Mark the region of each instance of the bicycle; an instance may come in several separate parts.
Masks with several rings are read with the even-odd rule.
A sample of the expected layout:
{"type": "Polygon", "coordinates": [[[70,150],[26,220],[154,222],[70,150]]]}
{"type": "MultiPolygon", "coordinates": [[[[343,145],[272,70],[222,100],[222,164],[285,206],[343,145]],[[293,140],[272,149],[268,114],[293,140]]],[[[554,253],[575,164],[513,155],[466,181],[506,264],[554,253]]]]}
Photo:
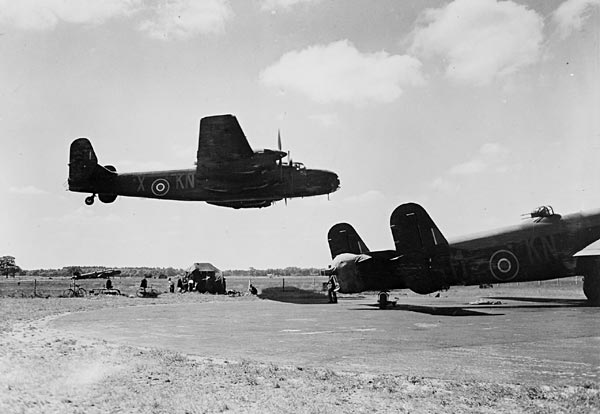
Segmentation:
{"type": "Polygon", "coordinates": [[[87,292],[86,290],[73,282],[73,285],[64,291],[63,292],[62,296],[65,297],[82,297],[86,296],[87,292]]]}

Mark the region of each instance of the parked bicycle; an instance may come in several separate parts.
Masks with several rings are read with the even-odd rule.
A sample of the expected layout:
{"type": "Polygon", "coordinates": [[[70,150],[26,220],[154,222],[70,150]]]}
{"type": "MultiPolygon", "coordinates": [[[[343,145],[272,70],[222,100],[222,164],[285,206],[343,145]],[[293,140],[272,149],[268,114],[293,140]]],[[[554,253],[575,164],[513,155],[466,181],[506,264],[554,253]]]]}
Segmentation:
{"type": "Polygon", "coordinates": [[[86,296],[87,292],[86,290],[78,285],[73,281],[71,286],[63,292],[62,296],[65,297],[82,297],[86,296]]]}

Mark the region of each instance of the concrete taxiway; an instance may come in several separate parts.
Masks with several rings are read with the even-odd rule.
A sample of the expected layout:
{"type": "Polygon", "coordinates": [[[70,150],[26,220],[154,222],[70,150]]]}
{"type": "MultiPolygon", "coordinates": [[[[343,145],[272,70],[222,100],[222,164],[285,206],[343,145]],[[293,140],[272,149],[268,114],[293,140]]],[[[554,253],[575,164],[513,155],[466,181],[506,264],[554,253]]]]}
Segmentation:
{"type": "Polygon", "coordinates": [[[539,296],[500,298],[501,305],[469,305],[477,290],[459,290],[439,298],[424,296],[401,296],[398,306],[381,311],[375,305],[375,295],[343,297],[337,305],[324,303],[322,297],[300,303],[270,300],[239,301],[233,298],[229,301],[127,307],[69,314],[51,322],[51,327],[75,334],[135,346],[160,348],[205,357],[227,360],[249,359],[286,365],[327,367],[337,371],[384,373],[458,380],[504,383],[580,384],[584,381],[600,382],[600,309],[586,306],[586,302],[579,298],[551,298],[539,296]]]}

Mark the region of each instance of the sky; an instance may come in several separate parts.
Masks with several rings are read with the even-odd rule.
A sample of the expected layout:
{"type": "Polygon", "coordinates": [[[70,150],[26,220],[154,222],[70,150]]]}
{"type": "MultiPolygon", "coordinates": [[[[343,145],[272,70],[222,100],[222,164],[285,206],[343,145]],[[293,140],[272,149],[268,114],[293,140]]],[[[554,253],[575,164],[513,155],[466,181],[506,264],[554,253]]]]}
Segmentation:
{"type": "Polygon", "coordinates": [[[370,249],[393,249],[388,217],[397,205],[414,201],[424,206],[447,238],[518,223],[522,214],[546,203],[562,214],[600,207],[600,0],[403,0],[104,0],[0,0],[0,227],[0,255],[12,255],[23,269],[56,268],[73,265],[188,267],[192,262],[210,262],[222,269],[327,266],[330,260],[326,231],[337,222],[351,222],[370,249]],[[174,168],[195,168],[199,119],[204,116],[230,113],[236,115],[253,149],[277,148],[277,130],[281,130],[283,148],[308,167],[334,170],[340,177],[341,189],[330,196],[294,199],[264,209],[235,210],[198,203],[119,197],[113,204],[84,205],[85,194],[66,191],[69,145],[76,137],[89,137],[100,161],[124,172],[174,168]]]}

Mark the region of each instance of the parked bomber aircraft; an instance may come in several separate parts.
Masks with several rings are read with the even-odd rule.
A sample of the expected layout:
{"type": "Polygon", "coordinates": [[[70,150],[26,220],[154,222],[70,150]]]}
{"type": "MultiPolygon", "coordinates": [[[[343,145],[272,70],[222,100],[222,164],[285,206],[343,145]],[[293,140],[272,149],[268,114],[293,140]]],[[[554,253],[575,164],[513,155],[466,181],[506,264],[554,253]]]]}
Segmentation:
{"type": "Polygon", "coordinates": [[[281,152],[281,140],[278,136],[279,150],[252,151],[235,115],[218,115],[202,118],[200,124],[196,169],[160,171],[117,174],[115,166],[110,165],[100,166],[89,139],[81,137],[72,142],[70,149],[69,176],[68,181],[69,191],[93,193],[84,200],[87,205],[93,204],[96,194],[103,203],[112,203],[120,196],[193,201],[202,201],[219,206],[235,208],[255,208],[268,207],[274,202],[284,199],[329,194],[339,189],[339,179],[335,173],[323,170],[306,169],[302,163],[292,162],[288,153],[281,152]],[[281,160],[288,155],[288,163],[281,160]]]}
{"type": "Polygon", "coordinates": [[[346,223],[337,223],[328,231],[328,240],[333,262],[331,267],[324,273],[337,274],[341,293],[351,293],[369,290],[410,289],[419,294],[426,294],[448,288],[453,285],[468,285],[545,280],[580,275],[584,276],[583,290],[590,303],[600,306],[600,257],[576,254],[600,237],[600,210],[567,215],[563,217],[555,213],[549,205],[534,210],[524,222],[518,225],[462,238],[448,242],[425,210],[419,204],[407,203],[397,207],[391,215],[390,225],[395,245],[395,250],[370,251],[352,226],[346,223]]]}
{"type": "Polygon", "coordinates": [[[115,276],[121,274],[121,270],[111,269],[106,270],[90,272],[91,273],[85,273],[81,274],[78,270],[73,274],[72,279],[86,279],[105,278],[115,276]]]}

